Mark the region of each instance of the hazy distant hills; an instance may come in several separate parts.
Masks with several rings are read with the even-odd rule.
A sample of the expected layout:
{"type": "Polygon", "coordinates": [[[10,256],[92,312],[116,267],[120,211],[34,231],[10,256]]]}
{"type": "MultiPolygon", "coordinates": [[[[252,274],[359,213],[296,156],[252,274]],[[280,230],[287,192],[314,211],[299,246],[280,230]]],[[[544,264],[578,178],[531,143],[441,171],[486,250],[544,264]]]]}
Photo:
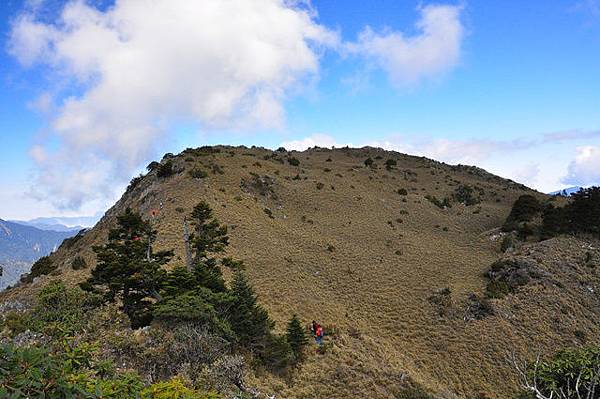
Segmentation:
{"type": "Polygon", "coordinates": [[[64,239],[72,236],[76,234],[78,230],[58,231],[45,230],[34,227],[0,219],[0,264],[3,269],[3,273],[0,279],[0,290],[17,281],[21,274],[28,272],[31,264],[41,257],[48,254],[57,249],[64,239]]]}
{"type": "Polygon", "coordinates": [[[102,213],[98,213],[92,216],[66,217],[40,217],[25,221],[15,220],[11,221],[22,225],[32,226],[42,230],[46,230],[62,232],[69,232],[74,231],[76,232],[84,228],[93,227],[102,215],[102,213]]]}

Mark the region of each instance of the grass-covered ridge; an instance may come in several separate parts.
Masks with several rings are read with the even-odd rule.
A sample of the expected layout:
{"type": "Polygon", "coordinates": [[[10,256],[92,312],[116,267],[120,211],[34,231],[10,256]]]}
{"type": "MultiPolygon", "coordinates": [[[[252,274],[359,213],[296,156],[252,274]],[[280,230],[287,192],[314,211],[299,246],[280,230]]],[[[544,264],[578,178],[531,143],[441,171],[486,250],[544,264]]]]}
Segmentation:
{"type": "MultiPolygon", "coordinates": [[[[317,354],[312,342],[301,365],[290,374],[271,372],[257,361],[245,361],[244,380],[249,387],[291,398],[401,397],[409,386],[420,386],[428,395],[473,398],[481,392],[492,398],[507,398],[518,392],[520,384],[513,366],[505,360],[507,349],[529,359],[532,346],[548,357],[558,348],[597,344],[599,311],[592,292],[599,286],[596,263],[600,256],[595,238],[560,236],[542,242],[529,236],[525,242],[515,234],[513,245],[503,240],[512,234],[499,230],[520,195],[532,195],[545,204],[548,197],[474,167],[446,165],[435,161],[376,149],[312,149],[306,152],[274,151],[258,148],[206,147],[166,156],[159,164],[171,161],[171,175],[158,177],[158,168],[135,180],[124,195],[95,228],[49,257],[56,269],[1,295],[0,305],[31,304],[42,287],[57,278],[71,288],[89,279],[98,264],[93,247],[107,244],[110,231],[129,207],[158,232],[152,244],[152,252],[174,251],[168,263],[160,267],[167,273],[189,270],[185,238],[185,220],[192,236],[191,212],[200,201],[206,202],[221,225],[228,225],[228,253],[213,255],[217,259],[243,260],[245,276],[255,292],[258,303],[275,323],[274,336],[283,336],[291,316],[297,314],[303,325],[315,318],[330,331],[325,355],[317,354]],[[496,298],[487,296],[490,266],[498,260],[510,265],[513,260],[541,278],[530,277],[527,284],[515,286],[509,294],[496,298]],[[81,256],[87,267],[73,269],[74,259],[81,256]],[[428,196],[449,203],[440,207],[428,200],[428,196]],[[195,177],[189,172],[195,169],[207,172],[205,177],[195,177]],[[289,164],[290,157],[297,158],[299,165],[289,164]]],[[[181,338],[203,334],[187,325],[169,329],[159,329],[159,324],[172,326],[153,308],[151,328],[141,328],[130,338],[130,322],[116,303],[108,302],[93,310],[102,315],[105,338],[116,344],[107,351],[133,368],[158,375],[166,381],[174,370],[147,370],[143,359],[155,359],[152,363],[170,365],[162,353],[183,354],[188,350],[176,344],[181,338]],[[151,347],[161,341],[161,350],[151,347]]],[[[186,307],[199,309],[184,296],[170,299],[169,312],[186,307]]],[[[231,289],[236,266],[227,262],[221,268],[226,287],[231,289]]],[[[216,366],[216,355],[205,349],[207,362],[216,366]]],[[[566,200],[558,198],[553,204],[563,206],[566,200]]],[[[220,349],[220,339],[208,346],[220,349]]]]}

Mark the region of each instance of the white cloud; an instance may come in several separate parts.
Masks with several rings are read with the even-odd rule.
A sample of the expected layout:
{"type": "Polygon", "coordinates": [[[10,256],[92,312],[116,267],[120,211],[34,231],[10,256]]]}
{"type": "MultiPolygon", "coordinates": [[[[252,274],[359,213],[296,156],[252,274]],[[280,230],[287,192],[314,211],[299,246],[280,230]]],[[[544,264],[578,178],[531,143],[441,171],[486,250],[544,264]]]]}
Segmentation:
{"type": "Polygon", "coordinates": [[[381,141],[373,141],[366,144],[368,145],[410,154],[427,157],[452,164],[467,164],[472,165],[479,164],[485,160],[496,154],[525,149],[531,147],[532,142],[519,140],[508,141],[504,141],[485,139],[471,139],[455,140],[443,138],[427,138],[415,136],[393,136],[381,141]]]}
{"type": "Polygon", "coordinates": [[[286,148],[287,150],[302,151],[317,146],[317,147],[326,148],[336,147],[353,146],[350,144],[341,144],[337,142],[333,137],[325,134],[314,134],[299,140],[294,140],[290,141],[282,142],[280,146],[286,148]]]}
{"type": "Polygon", "coordinates": [[[465,34],[465,30],[460,19],[462,7],[449,5],[430,5],[419,8],[421,15],[415,26],[421,32],[413,36],[407,36],[400,32],[388,31],[376,33],[369,26],[360,34],[357,42],[347,45],[348,52],[362,56],[372,61],[385,71],[393,84],[399,87],[416,84],[425,79],[436,77],[454,68],[460,60],[462,42],[465,34]]]}
{"type": "Polygon", "coordinates": [[[41,64],[49,67],[55,77],[66,80],[68,93],[78,93],[58,102],[58,114],[50,122],[60,149],[53,152],[34,149],[40,168],[38,189],[62,206],[77,207],[86,201],[111,193],[113,180],[123,181],[149,155],[171,125],[180,121],[192,121],[204,127],[277,126],[284,120],[283,102],[288,94],[294,92],[318,75],[320,48],[337,45],[337,35],[315,22],[312,10],[280,0],[160,0],[149,2],[118,0],[112,8],[101,11],[83,0],[67,2],[58,20],[51,23],[40,21],[32,7],[14,21],[9,42],[11,53],[26,66],[41,64]]]}
{"type": "Polygon", "coordinates": [[[566,184],[586,186],[597,184],[600,184],[600,146],[593,146],[582,146],[576,148],[577,153],[574,160],[568,165],[568,173],[562,181],[566,184]]]}
{"type": "Polygon", "coordinates": [[[534,187],[538,186],[538,180],[540,176],[540,168],[539,164],[535,163],[529,163],[522,167],[518,168],[511,173],[512,179],[518,182],[526,185],[530,187],[534,187]]]}

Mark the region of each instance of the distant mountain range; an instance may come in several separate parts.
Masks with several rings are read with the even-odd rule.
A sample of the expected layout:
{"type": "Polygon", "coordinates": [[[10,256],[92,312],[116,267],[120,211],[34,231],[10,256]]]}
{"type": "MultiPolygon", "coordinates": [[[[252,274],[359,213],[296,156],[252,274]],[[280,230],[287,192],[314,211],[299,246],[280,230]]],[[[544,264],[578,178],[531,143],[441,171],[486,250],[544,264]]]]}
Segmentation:
{"type": "Polygon", "coordinates": [[[42,230],[56,231],[61,232],[69,232],[74,231],[76,232],[84,228],[93,227],[102,216],[102,211],[92,216],[66,217],[40,217],[25,221],[17,220],[10,221],[16,223],[23,225],[32,226],[42,230]]]}
{"type": "Polygon", "coordinates": [[[548,193],[550,195],[558,195],[567,197],[577,192],[583,188],[584,187],[578,186],[573,186],[564,189],[548,193]]]}
{"type": "Polygon", "coordinates": [[[41,257],[49,254],[57,249],[64,239],[74,236],[80,230],[74,229],[63,231],[55,231],[42,229],[28,225],[7,221],[0,219],[0,265],[2,268],[2,276],[0,276],[0,289],[4,289],[7,286],[15,283],[22,274],[29,271],[32,263],[41,257]]]}

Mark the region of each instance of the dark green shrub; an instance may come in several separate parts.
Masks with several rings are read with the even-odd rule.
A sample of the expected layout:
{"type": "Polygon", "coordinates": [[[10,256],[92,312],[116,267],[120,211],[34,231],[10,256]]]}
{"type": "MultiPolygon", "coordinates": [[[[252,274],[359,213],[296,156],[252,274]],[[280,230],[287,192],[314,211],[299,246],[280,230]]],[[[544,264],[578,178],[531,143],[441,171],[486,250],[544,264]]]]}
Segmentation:
{"type": "Polygon", "coordinates": [[[298,166],[300,165],[300,161],[297,158],[293,157],[288,157],[288,159],[287,160],[290,165],[294,166],[298,166]]]}
{"type": "Polygon", "coordinates": [[[213,164],[211,164],[211,169],[213,174],[218,175],[216,174],[222,175],[225,173],[223,168],[219,165],[215,163],[213,164]]]}
{"type": "Polygon", "coordinates": [[[374,163],[373,159],[369,157],[370,158],[368,158],[364,161],[364,165],[367,167],[372,167],[374,163]]]}
{"type": "Polygon", "coordinates": [[[152,172],[156,170],[161,166],[159,162],[155,161],[153,161],[149,164],[148,164],[146,168],[148,172],[152,172]]]}
{"type": "Polygon", "coordinates": [[[426,195],[425,198],[436,206],[441,209],[448,208],[452,206],[449,199],[445,197],[441,200],[434,196],[426,195]]]}
{"type": "Polygon", "coordinates": [[[544,278],[545,274],[535,263],[526,260],[514,259],[499,260],[493,263],[487,273],[489,280],[486,291],[489,298],[500,298],[513,291],[518,287],[526,285],[533,279],[537,279],[544,278]]]}
{"type": "Polygon", "coordinates": [[[175,173],[173,169],[173,161],[169,160],[159,165],[157,171],[157,177],[161,178],[165,178],[170,176],[174,174],[175,173]]]}
{"type": "Polygon", "coordinates": [[[60,281],[52,281],[38,293],[36,303],[28,316],[27,327],[35,331],[54,333],[73,332],[81,330],[84,326],[87,319],[86,314],[91,310],[99,305],[101,299],[97,296],[86,292],[77,287],[66,287],[64,283],[60,281]]]}
{"type": "Polygon", "coordinates": [[[501,243],[501,252],[505,252],[509,249],[514,248],[517,242],[513,235],[509,234],[505,236],[504,237],[501,243]]]}
{"type": "Polygon", "coordinates": [[[198,179],[203,179],[207,177],[208,175],[208,173],[204,170],[200,168],[196,167],[193,168],[193,169],[189,171],[189,175],[193,178],[198,179]]]}
{"type": "Polygon", "coordinates": [[[39,259],[33,264],[30,272],[22,277],[21,276],[21,281],[28,283],[33,281],[33,279],[40,276],[49,274],[57,269],[57,265],[55,265],[49,256],[44,256],[39,259]]]}
{"type": "Polygon", "coordinates": [[[11,311],[5,314],[0,324],[0,330],[7,328],[10,332],[12,337],[26,331],[29,328],[28,323],[29,322],[28,315],[22,312],[11,311]]]}
{"type": "Polygon", "coordinates": [[[521,195],[514,203],[510,213],[502,227],[502,231],[510,231],[518,229],[520,224],[531,221],[534,217],[540,213],[542,209],[540,202],[532,195],[527,194],[525,195],[521,195]]]}
{"type": "Polygon", "coordinates": [[[87,264],[84,258],[80,256],[76,256],[71,263],[71,266],[73,270],[78,270],[82,269],[87,268],[87,264]]]}
{"type": "Polygon", "coordinates": [[[592,234],[597,237],[600,237],[600,187],[592,187],[583,189],[573,194],[571,203],[566,206],[569,218],[569,229],[572,233],[576,233],[580,232],[592,234]]]}
{"type": "Polygon", "coordinates": [[[196,292],[191,291],[184,294],[170,297],[158,303],[153,312],[156,321],[166,326],[172,326],[177,323],[182,323],[191,322],[203,326],[207,331],[233,341],[233,333],[227,322],[221,318],[219,314],[211,303],[204,298],[207,297],[213,299],[210,293],[199,294],[196,292]]]}
{"type": "Polygon", "coordinates": [[[465,319],[480,320],[495,314],[494,308],[492,304],[488,298],[482,297],[474,294],[470,294],[468,299],[468,303],[466,312],[465,319]]]}
{"type": "Polygon", "coordinates": [[[397,190],[397,193],[400,195],[404,196],[408,195],[408,191],[404,188],[401,188],[397,190]]]}
{"type": "Polygon", "coordinates": [[[143,180],[144,176],[145,175],[141,174],[140,175],[131,179],[126,191],[132,190],[143,180]]]}
{"type": "Polygon", "coordinates": [[[387,161],[386,159],[385,165],[387,170],[392,170],[393,168],[393,167],[397,166],[397,161],[393,159],[388,159],[387,161]]]}
{"type": "Polygon", "coordinates": [[[486,297],[493,299],[497,299],[502,298],[509,294],[512,290],[509,284],[505,281],[500,281],[492,280],[487,283],[486,288],[486,297]]]}
{"type": "Polygon", "coordinates": [[[269,333],[264,337],[264,346],[261,350],[257,352],[259,360],[269,368],[277,371],[284,369],[292,362],[294,354],[290,345],[286,339],[286,336],[279,336],[269,333]]]}
{"type": "Polygon", "coordinates": [[[454,193],[454,197],[457,202],[463,203],[467,206],[471,206],[480,203],[481,201],[479,197],[475,196],[474,190],[471,186],[467,185],[459,185],[454,193]]]}

